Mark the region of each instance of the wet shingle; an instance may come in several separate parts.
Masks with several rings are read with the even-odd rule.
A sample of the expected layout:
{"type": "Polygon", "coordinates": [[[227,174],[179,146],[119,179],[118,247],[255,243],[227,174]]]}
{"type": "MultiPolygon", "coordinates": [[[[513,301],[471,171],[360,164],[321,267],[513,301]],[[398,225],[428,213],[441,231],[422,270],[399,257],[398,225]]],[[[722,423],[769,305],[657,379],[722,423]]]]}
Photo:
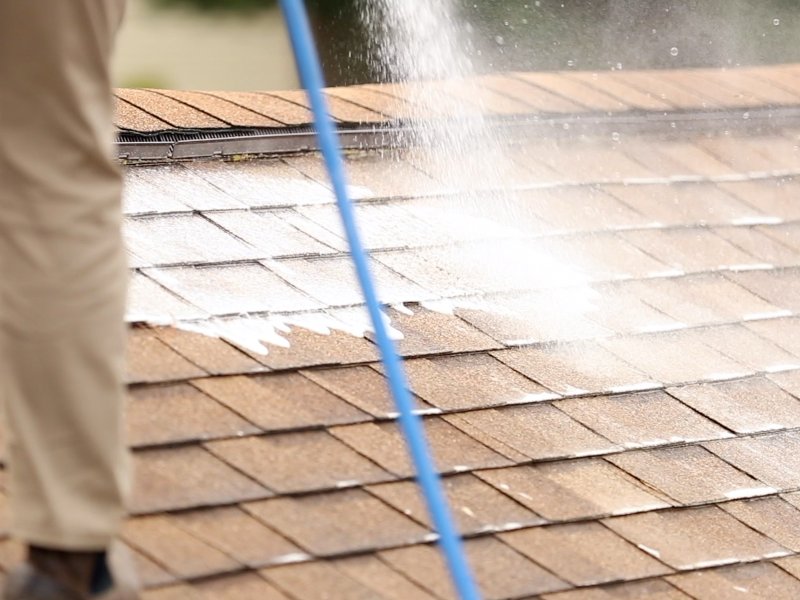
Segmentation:
{"type": "Polygon", "coordinates": [[[242,564],[254,569],[292,559],[302,554],[298,547],[237,507],[226,507],[180,513],[169,517],[172,524],[212,546],[221,550],[242,564]]]}
{"type": "MultiPolygon", "coordinates": [[[[443,478],[442,484],[452,508],[453,515],[462,534],[505,529],[543,523],[542,519],[515,500],[472,475],[467,474],[443,478]]],[[[415,520],[429,527],[431,523],[424,501],[416,482],[397,482],[370,486],[368,491],[415,520]]],[[[487,471],[488,475],[495,471],[487,471]]]]}
{"type": "Polygon", "coordinates": [[[670,569],[599,523],[580,523],[527,529],[515,532],[500,534],[500,538],[517,550],[574,585],[593,585],[614,581],[650,577],[671,573],[670,569]]]}
{"type": "Polygon", "coordinates": [[[492,353],[496,358],[532,379],[563,395],[617,390],[655,386],[644,373],[634,368],[594,342],[567,342],[569,343],[543,345],[506,350],[492,353]]]}
{"type": "Polygon", "coordinates": [[[759,496],[776,492],[773,488],[769,487],[739,471],[716,456],[699,446],[686,446],[624,453],[608,457],[609,461],[621,468],[637,479],[672,498],[682,505],[701,503],[737,498],[759,496]]]}
{"type": "Polygon", "coordinates": [[[636,447],[730,437],[730,432],[704,417],[663,392],[656,391],[643,393],[566,400],[555,403],[557,407],[592,430],[625,447],[636,447]]]}
{"type": "Polygon", "coordinates": [[[487,406],[507,404],[521,404],[550,399],[557,397],[551,391],[516,372],[491,356],[484,354],[467,354],[453,357],[440,357],[413,359],[406,363],[406,369],[409,377],[411,390],[432,405],[445,410],[476,408],[487,406]]]}
{"type": "Polygon", "coordinates": [[[139,446],[193,441],[255,433],[258,428],[196,389],[186,384],[138,388],[131,390],[126,417],[129,444],[139,446]]]}
{"type": "Polygon", "coordinates": [[[478,435],[482,441],[499,452],[506,454],[510,450],[510,456],[518,458],[522,456],[535,459],[557,458],[598,454],[618,449],[617,445],[591,431],[558,409],[550,405],[531,405],[525,406],[483,410],[447,416],[447,420],[471,435],[478,435]]]}
{"type": "Polygon", "coordinates": [[[739,434],[744,434],[779,429],[800,427],[800,402],[775,384],[762,377],[748,379],[680,387],[668,389],[669,393],[708,417],[739,434]]]}
{"type": "Polygon", "coordinates": [[[139,451],[134,454],[135,477],[131,510],[135,513],[149,513],[222,504],[269,496],[269,491],[198,446],[189,446],[166,449],[139,451]]]}
{"type": "Polygon", "coordinates": [[[629,513],[668,507],[669,503],[616,467],[601,459],[579,459],[530,466],[526,465],[503,469],[479,471],[476,475],[545,518],[554,521],[581,519],[629,513]]]}
{"type": "Polygon", "coordinates": [[[128,383],[148,383],[183,380],[206,375],[205,371],[179,354],[173,349],[159,340],[152,330],[136,327],[131,329],[128,338],[127,379],[128,383]]]}
{"type": "Polygon", "coordinates": [[[282,493],[298,492],[332,488],[340,486],[389,480],[391,475],[326,432],[310,430],[310,432],[274,435],[209,443],[208,447],[215,454],[227,462],[273,490],[282,493]]]}
{"type": "Polygon", "coordinates": [[[199,594],[201,598],[211,600],[289,600],[289,597],[285,595],[258,575],[250,573],[245,573],[203,581],[194,584],[192,594],[199,594]]]}
{"type": "Polygon", "coordinates": [[[800,592],[800,581],[770,563],[746,564],[668,577],[668,581],[698,600],[715,600],[719,598],[728,598],[743,597],[766,600],[797,597],[800,592]]]}
{"type": "Polygon", "coordinates": [[[739,501],[722,504],[721,508],[749,526],[785,547],[796,552],[800,550],[800,510],[791,504],[777,497],[739,501]]]}
{"type": "Polygon", "coordinates": [[[691,598],[667,582],[661,579],[647,581],[617,584],[580,589],[542,596],[543,600],[692,600],[691,598]]]}
{"type": "MultiPolygon", "coordinates": [[[[484,538],[465,542],[465,551],[480,590],[487,599],[496,599],[514,597],[523,597],[566,588],[567,584],[496,538],[484,538]]],[[[380,557],[392,567],[425,588],[431,590],[437,597],[449,600],[456,598],[441,555],[435,547],[424,545],[381,552],[380,557]]]]}
{"type": "Polygon", "coordinates": [[[239,563],[212,546],[178,528],[162,515],[135,519],[127,522],[123,529],[122,536],[125,541],[162,565],[169,571],[180,577],[201,577],[235,570],[240,567],[239,563]]]}
{"type": "Polygon", "coordinates": [[[315,555],[332,555],[408,544],[422,541],[429,531],[376,498],[361,490],[349,490],[294,498],[283,497],[244,505],[245,510],[315,555]]]}
{"type": "Polygon", "coordinates": [[[376,597],[375,591],[336,568],[328,561],[316,561],[302,564],[281,566],[263,570],[261,575],[280,589],[292,590],[297,596],[309,600],[326,600],[330,598],[346,598],[356,600],[370,600],[376,597]]]}
{"type": "Polygon", "coordinates": [[[609,519],[603,522],[610,528],[631,542],[675,569],[685,570],[760,559],[788,554],[788,550],[749,528],[717,507],[701,507],[684,510],[652,512],[609,519]]]}
{"type": "Polygon", "coordinates": [[[434,596],[424,589],[380,559],[377,555],[366,555],[332,561],[334,567],[359,582],[380,593],[385,600],[434,600],[434,596]]]}
{"type": "MultiPolygon", "coordinates": [[[[472,470],[473,469],[507,465],[509,461],[504,457],[440,418],[427,418],[424,423],[431,452],[438,469],[443,472],[472,470]]],[[[331,434],[388,471],[402,477],[407,477],[414,474],[406,443],[396,423],[365,424],[335,427],[330,430],[331,434]]]]}
{"type": "Polygon", "coordinates": [[[768,485],[780,489],[791,489],[800,487],[800,434],[794,431],[748,437],[708,442],[704,446],[731,464],[768,485]]]}
{"type": "Polygon", "coordinates": [[[264,376],[248,377],[241,376],[195,380],[194,385],[261,428],[269,431],[365,421],[368,417],[359,410],[298,373],[288,373],[264,376]]]}
{"type": "Polygon", "coordinates": [[[158,338],[183,356],[213,375],[249,373],[263,371],[264,367],[233,346],[220,339],[206,335],[169,327],[155,329],[155,334],[158,338]]]}

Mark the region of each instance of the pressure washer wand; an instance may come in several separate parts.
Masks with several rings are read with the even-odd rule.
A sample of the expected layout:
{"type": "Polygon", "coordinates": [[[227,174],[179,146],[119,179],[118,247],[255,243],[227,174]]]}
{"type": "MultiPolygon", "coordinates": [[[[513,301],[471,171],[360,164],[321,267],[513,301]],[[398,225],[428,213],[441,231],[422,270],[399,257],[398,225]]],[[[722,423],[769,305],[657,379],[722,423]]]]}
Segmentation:
{"type": "Polygon", "coordinates": [[[325,86],[319,59],[314,42],[303,0],[280,0],[289,32],[300,77],[310,99],[320,145],[332,184],[353,260],[372,323],[389,384],[399,415],[399,419],[434,526],[438,533],[438,542],[445,556],[452,580],[461,600],[481,600],[466,559],[462,542],[455,528],[439,477],[432,460],[421,419],[415,414],[405,372],[384,322],[365,251],[359,234],[352,204],[348,196],[344,161],[323,91],[325,86]]]}

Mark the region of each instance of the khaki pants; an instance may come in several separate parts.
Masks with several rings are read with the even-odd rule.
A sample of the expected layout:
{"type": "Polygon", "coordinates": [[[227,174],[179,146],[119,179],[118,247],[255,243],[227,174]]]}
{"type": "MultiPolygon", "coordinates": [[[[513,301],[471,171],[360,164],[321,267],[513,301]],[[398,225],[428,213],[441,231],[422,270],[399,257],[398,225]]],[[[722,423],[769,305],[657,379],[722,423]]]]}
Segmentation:
{"type": "Polygon", "coordinates": [[[128,484],[127,459],[122,432],[124,333],[123,323],[127,276],[125,253],[121,236],[120,173],[111,158],[112,116],[108,64],[114,36],[123,13],[123,0],[0,0],[0,396],[5,403],[8,435],[7,459],[14,534],[27,543],[66,550],[94,550],[104,548],[115,535],[124,515],[123,502],[128,484]]]}

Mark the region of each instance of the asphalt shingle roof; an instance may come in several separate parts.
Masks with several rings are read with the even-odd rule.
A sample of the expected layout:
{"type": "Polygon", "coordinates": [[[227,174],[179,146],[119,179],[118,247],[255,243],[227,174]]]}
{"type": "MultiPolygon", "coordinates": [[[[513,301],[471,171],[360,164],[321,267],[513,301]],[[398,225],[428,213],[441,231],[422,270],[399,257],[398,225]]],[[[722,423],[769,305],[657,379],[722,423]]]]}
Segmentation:
{"type": "MultiPolygon", "coordinates": [[[[664,125],[618,136],[581,132],[510,143],[504,172],[465,198],[441,164],[420,148],[350,152],[347,159],[364,233],[399,342],[416,400],[478,580],[487,599],[726,598],[746,590],[752,597],[789,598],[800,596],[797,529],[800,522],[800,226],[798,132],[780,108],[800,106],[800,66],[788,65],[726,71],[517,74],[484,76],[482,99],[491,115],[627,115],[664,125]],[[670,128],[669,114],[703,113],[706,123],[729,111],[777,112],[767,127],[715,129],[670,128]]],[[[126,228],[132,262],[129,435],[137,462],[136,495],[123,538],[136,554],[151,600],[191,598],[444,600],[453,597],[419,496],[351,274],[328,183],[316,155],[230,161],[206,160],[126,167],[126,228]],[[173,318],[182,328],[152,325],[173,318]]],[[[238,126],[278,127],[309,122],[302,94],[120,91],[117,125],[135,131],[238,126]]],[[[333,114],[344,123],[434,115],[395,86],[330,89],[333,114]]],[[[19,548],[11,541],[0,543],[0,565],[9,565],[19,548]]],[[[465,150],[463,164],[480,164],[481,148],[465,150]]],[[[464,87],[447,84],[440,94],[457,99],[464,87]]]]}

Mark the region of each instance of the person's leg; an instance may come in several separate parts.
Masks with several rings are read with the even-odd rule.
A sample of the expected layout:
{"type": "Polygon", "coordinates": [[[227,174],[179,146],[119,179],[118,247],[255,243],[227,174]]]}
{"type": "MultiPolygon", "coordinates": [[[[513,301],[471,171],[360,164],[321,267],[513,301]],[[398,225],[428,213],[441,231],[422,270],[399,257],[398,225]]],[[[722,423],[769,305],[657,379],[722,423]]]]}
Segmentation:
{"type": "Polygon", "coordinates": [[[121,235],[120,174],[111,157],[112,107],[109,78],[109,58],[125,0],[1,0],[0,5],[0,271],[0,395],[7,415],[9,483],[13,533],[38,551],[103,551],[116,535],[123,515],[129,474],[122,427],[125,332],[123,323],[127,276],[125,253],[121,235]]]}

